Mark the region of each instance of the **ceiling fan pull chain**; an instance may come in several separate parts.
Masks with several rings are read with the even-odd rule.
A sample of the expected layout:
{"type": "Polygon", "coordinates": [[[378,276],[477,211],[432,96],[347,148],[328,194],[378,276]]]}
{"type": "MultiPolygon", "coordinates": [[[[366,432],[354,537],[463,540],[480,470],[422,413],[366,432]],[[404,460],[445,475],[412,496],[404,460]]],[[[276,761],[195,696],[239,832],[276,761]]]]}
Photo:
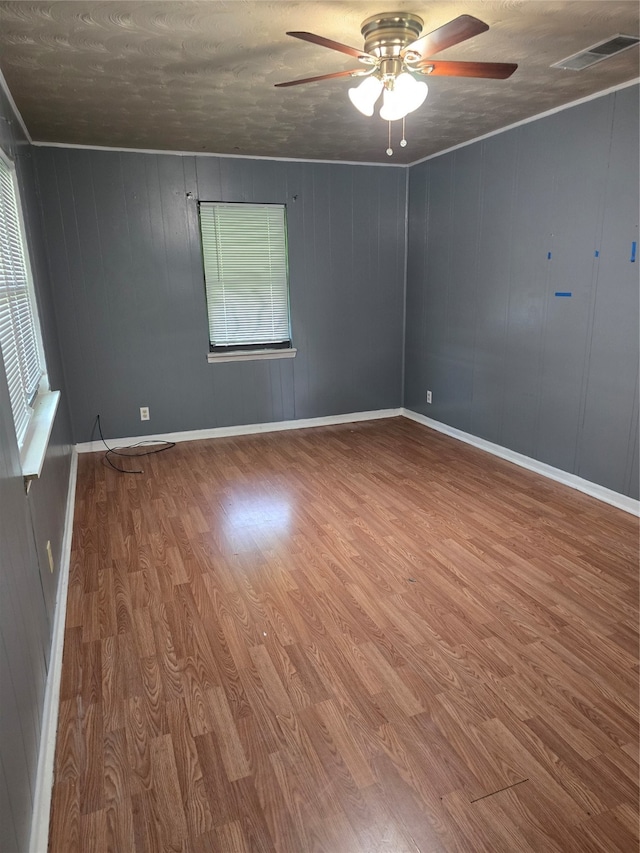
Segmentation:
{"type": "Polygon", "coordinates": [[[388,156],[392,156],[393,154],[393,150],[391,146],[391,121],[389,121],[388,124],[388,147],[386,151],[386,152],[388,156]]]}
{"type": "Polygon", "coordinates": [[[405,117],[403,117],[402,120],[402,138],[400,142],[401,147],[405,147],[407,146],[407,142],[405,134],[405,117]]]}

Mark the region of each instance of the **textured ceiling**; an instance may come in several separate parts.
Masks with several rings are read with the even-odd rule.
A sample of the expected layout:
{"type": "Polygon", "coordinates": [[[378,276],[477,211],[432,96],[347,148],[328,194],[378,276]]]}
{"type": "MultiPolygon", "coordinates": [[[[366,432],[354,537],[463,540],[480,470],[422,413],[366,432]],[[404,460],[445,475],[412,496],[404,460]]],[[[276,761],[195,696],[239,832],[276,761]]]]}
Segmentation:
{"type": "Polygon", "coordinates": [[[34,141],[311,159],[407,163],[638,76],[638,47],[577,73],[548,67],[554,62],[617,33],[638,35],[639,3],[612,0],[464,2],[242,2],[173,2],[169,0],[134,2],[66,2],[0,2],[0,68],[34,141]],[[439,59],[517,62],[520,66],[511,79],[503,81],[437,77],[428,80],[430,91],[426,103],[407,119],[408,148],[398,147],[398,123],[394,124],[394,157],[386,156],[388,125],[377,116],[365,118],[348,102],[349,77],[285,89],[274,89],[277,82],[357,67],[358,63],[339,53],[285,36],[286,30],[306,30],[361,48],[360,24],[367,16],[390,9],[414,12],[424,18],[424,34],[461,14],[471,14],[490,24],[489,31],[438,54],[439,59]]]}

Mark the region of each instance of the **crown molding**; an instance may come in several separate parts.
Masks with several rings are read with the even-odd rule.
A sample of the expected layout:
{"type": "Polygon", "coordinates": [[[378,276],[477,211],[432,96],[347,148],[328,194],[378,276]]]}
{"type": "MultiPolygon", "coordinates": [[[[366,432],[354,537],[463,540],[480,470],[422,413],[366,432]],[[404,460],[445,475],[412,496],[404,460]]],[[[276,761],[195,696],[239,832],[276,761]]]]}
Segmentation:
{"type": "Polygon", "coordinates": [[[521,120],[512,124],[464,142],[414,161],[408,165],[409,168],[442,156],[492,137],[558,113],[621,90],[640,83],[640,78],[635,78],[607,89],[584,97],[521,120]]]}
{"type": "Polygon", "coordinates": [[[0,88],[5,94],[23,132],[28,142],[33,144],[33,140],[18,108],[14,100],[5,78],[0,69],[0,88]]]}
{"type": "Polygon", "coordinates": [[[168,155],[187,157],[210,157],[230,159],[252,160],[282,162],[334,165],[367,166],[389,168],[407,168],[407,164],[402,164],[383,162],[311,159],[288,157],[278,157],[254,155],[242,155],[211,152],[180,150],[155,149],[89,145],[70,143],[60,143],[32,140],[32,144],[37,147],[49,147],[71,149],[91,150],[120,153],[126,153],[168,155]]]}

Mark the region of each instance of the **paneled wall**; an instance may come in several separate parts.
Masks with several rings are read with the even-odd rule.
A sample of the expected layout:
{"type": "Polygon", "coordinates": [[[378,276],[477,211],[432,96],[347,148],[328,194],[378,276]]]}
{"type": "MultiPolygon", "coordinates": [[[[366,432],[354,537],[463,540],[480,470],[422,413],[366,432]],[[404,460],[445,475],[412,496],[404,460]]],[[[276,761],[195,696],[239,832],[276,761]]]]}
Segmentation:
{"type": "Polygon", "coordinates": [[[74,437],[78,443],[96,437],[91,428],[98,413],[106,435],[116,437],[311,417],[400,406],[402,401],[402,358],[406,173],[405,169],[226,158],[39,148],[35,152],[64,368],[67,377],[74,437]],[[196,199],[287,204],[292,330],[296,359],[207,364],[208,336],[196,199]],[[150,406],[150,422],[140,423],[139,407],[150,406]]]}
{"type": "Polygon", "coordinates": [[[638,271],[640,260],[631,263],[632,244],[638,241],[638,86],[633,86],[525,125],[410,168],[406,346],[405,353],[405,407],[638,499],[638,271]],[[426,405],[426,389],[432,390],[433,402],[426,405]]]}
{"type": "Polygon", "coordinates": [[[16,161],[34,274],[47,361],[52,387],[62,390],[62,397],[41,479],[32,484],[28,497],[25,493],[4,368],[0,358],[0,764],[0,849],[8,851],[25,851],[28,845],[46,677],[49,664],[53,618],[60,563],[71,453],[70,430],[58,344],[48,285],[47,266],[41,238],[41,222],[34,184],[30,151],[4,94],[0,90],[0,147],[16,161]],[[52,546],[55,568],[51,574],[45,549],[48,539],[52,546]]]}

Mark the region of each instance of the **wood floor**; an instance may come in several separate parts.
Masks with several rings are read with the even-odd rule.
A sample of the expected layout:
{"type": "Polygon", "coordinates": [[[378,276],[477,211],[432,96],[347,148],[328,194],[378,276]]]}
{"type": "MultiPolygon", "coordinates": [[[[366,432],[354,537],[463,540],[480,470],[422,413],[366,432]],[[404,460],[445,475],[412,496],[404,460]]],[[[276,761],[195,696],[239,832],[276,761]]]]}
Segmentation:
{"type": "Polygon", "coordinates": [[[633,517],[401,418],[377,422],[180,444],[166,452],[126,464],[145,473],[125,476],[105,467],[99,453],[80,457],[58,733],[50,842],[51,853],[114,851],[333,853],[432,853],[439,851],[627,853],[638,851],[638,525],[633,517]]]}

